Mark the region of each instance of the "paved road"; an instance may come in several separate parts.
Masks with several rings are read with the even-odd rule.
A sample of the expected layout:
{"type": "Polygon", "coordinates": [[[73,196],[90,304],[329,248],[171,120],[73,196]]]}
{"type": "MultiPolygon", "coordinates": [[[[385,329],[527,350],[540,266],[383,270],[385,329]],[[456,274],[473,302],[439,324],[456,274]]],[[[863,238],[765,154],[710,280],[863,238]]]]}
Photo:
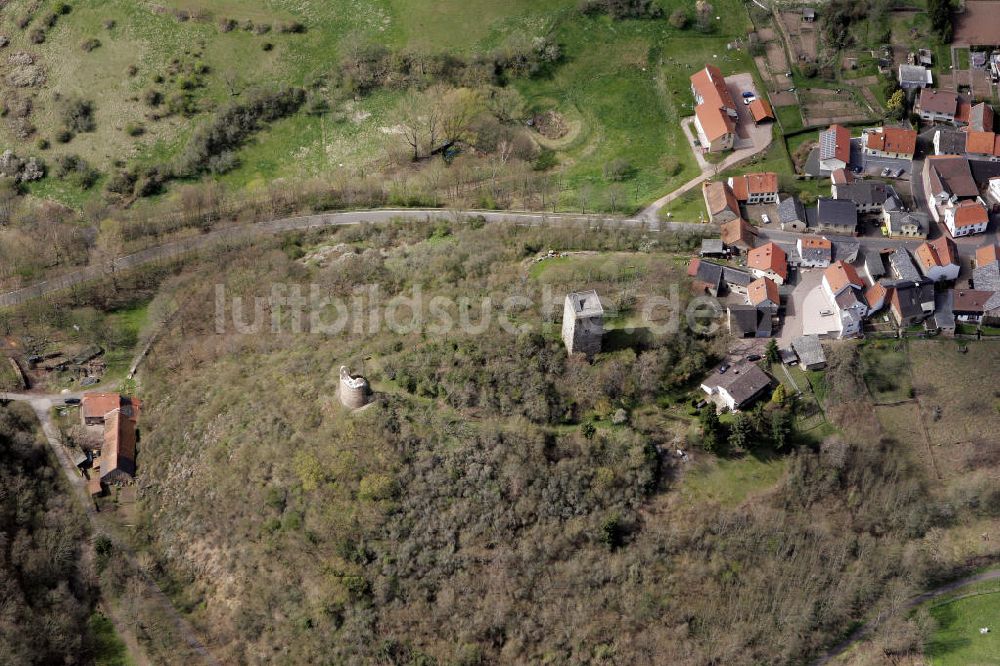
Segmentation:
{"type": "MultiPolygon", "coordinates": [[[[384,223],[397,219],[420,220],[454,220],[482,215],[488,222],[508,221],[528,225],[559,224],[585,224],[591,226],[617,225],[647,229],[652,232],[704,233],[718,230],[714,225],[689,222],[662,222],[648,215],[649,208],[635,217],[625,218],[612,216],[521,212],[433,209],[371,209],[373,210],[324,213],[280,219],[256,224],[221,228],[204,234],[170,242],[117,258],[112,262],[83,268],[13,291],[0,294],[0,307],[13,306],[124,270],[132,269],[148,264],[171,259],[217,244],[236,242],[293,231],[368,223],[384,223]]],[[[920,241],[886,239],[879,237],[857,238],[863,246],[879,249],[902,247],[915,249],[920,241]]],[[[760,238],[792,246],[800,234],[762,227],[758,229],[760,238]]],[[[963,256],[974,256],[975,248],[986,242],[981,236],[968,239],[959,239],[959,250],[963,256]]]]}
{"type": "MultiPolygon", "coordinates": [[[[900,610],[906,612],[926,602],[953,592],[970,585],[1000,579],[1000,569],[965,577],[916,596],[904,602],[900,610]]],[[[814,666],[821,666],[828,663],[842,654],[852,646],[869,635],[879,624],[880,618],[875,618],[858,628],[814,662],[814,666]]]]}
{"type": "MultiPolygon", "coordinates": [[[[73,494],[86,513],[94,534],[103,534],[111,538],[117,550],[126,556],[134,570],[140,572],[139,580],[145,584],[147,596],[156,604],[173,623],[178,634],[187,643],[192,655],[207,664],[217,664],[192,627],[177,611],[170,600],[152,579],[142,572],[135,559],[135,554],[132,548],[115,537],[113,531],[106,526],[104,516],[98,513],[86,487],[85,481],[61,441],[61,433],[52,418],[51,410],[53,406],[63,404],[66,398],[78,398],[82,394],[74,393],[54,395],[15,393],[0,393],[0,400],[19,401],[28,403],[36,414],[49,447],[59,463],[73,494]]],[[[115,613],[109,613],[109,618],[122,636],[131,636],[130,630],[115,613]]],[[[136,654],[132,656],[137,663],[147,663],[146,655],[136,654]]],[[[125,642],[134,649],[133,641],[125,642]]],[[[92,543],[83,546],[92,548],[92,543]]]]}

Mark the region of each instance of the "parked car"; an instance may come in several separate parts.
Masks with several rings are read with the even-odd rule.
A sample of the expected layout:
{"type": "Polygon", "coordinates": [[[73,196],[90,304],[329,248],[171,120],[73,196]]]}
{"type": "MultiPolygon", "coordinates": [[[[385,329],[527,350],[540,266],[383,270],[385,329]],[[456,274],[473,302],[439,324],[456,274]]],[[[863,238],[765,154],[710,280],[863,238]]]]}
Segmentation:
{"type": "Polygon", "coordinates": [[[724,374],[731,366],[727,363],[725,363],[719,367],[718,371],[720,374],[724,374]]]}
{"type": "Polygon", "coordinates": [[[741,94],[745,98],[752,98],[756,96],[754,92],[750,91],[746,91],[741,94]]]}
{"type": "Polygon", "coordinates": [[[770,220],[769,216],[765,213],[766,214],[762,214],[761,219],[763,224],[769,224],[770,220]]]}
{"type": "Polygon", "coordinates": [[[751,354],[747,356],[747,360],[753,362],[761,360],[762,356],[758,354],[751,354]]]}
{"type": "Polygon", "coordinates": [[[77,398],[67,398],[63,401],[65,405],[78,405],[81,403],[81,399],[77,398]]]}
{"type": "Polygon", "coordinates": [[[890,168],[887,167],[882,169],[881,174],[880,172],[881,177],[889,177],[892,171],[890,168]]]}
{"type": "Polygon", "coordinates": [[[834,312],[830,309],[823,309],[825,310],[821,310],[819,314],[822,316],[832,316],[834,312]]]}

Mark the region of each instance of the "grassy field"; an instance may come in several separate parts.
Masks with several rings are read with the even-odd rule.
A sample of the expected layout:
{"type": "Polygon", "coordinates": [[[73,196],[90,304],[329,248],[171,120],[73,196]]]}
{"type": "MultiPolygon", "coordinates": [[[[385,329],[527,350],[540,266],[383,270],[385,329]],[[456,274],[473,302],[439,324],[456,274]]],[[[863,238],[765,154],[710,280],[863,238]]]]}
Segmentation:
{"type": "MultiPolygon", "coordinates": [[[[616,21],[579,15],[576,0],[514,0],[510,2],[442,0],[339,0],[305,4],[291,0],[245,1],[165,0],[162,7],[119,0],[100,0],[76,5],[47,32],[44,44],[30,44],[28,34],[40,18],[21,31],[12,22],[30,8],[29,0],[16,0],[5,7],[5,32],[12,38],[11,50],[35,53],[46,69],[47,85],[37,90],[31,121],[38,130],[30,139],[18,140],[6,124],[0,130],[0,138],[23,154],[42,153],[47,160],[62,154],[80,154],[104,173],[121,163],[151,164],[167,162],[181,151],[193,127],[205,121],[212,110],[254,84],[307,85],[331,74],[346,44],[369,40],[395,49],[420,52],[481,53],[514,40],[551,35],[560,45],[565,56],[549,77],[514,80],[533,110],[556,110],[572,122],[573,132],[557,149],[563,191],[559,205],[566,209],[607,208],[612,195],[619,206],[637,207],[696,175],[696,164],[687,149],[677,121],[692,112],[688,76],[708,62],[715,62],[727,73],[755,70],[744,51],[727,51],[726,44],[751,28],[744,7],[735,0],[714,2],[720,20],[709,34],[672,28],[665,19],[616,21]],[[154,87],[168,96],[181,88],[191,67],[204,70],[189,91],[200,110],[193,120],[175,116],[153,120],[142,95],[154,87]],[[80,97],[96,101],[95,131],[79,133],[66,145],[53,140],[62,126],[57,90],[65,97],[80,97]],[[609,183],[602,173],[606,164],[622,158],[630,163],[633,175],[622,183],[609,183]],[[659,164],[665,152],[676,155],[681,171],[669,178],[659,164]],[[277,28],[296,20],[307,26],[304,34],[284,34],[277,28]],[[239,27],[225,33],[218,26],[223,19],[236,20],[239,27]],[[49,139],[51,147],[41,152],[36,145],[38,138],[49,139]],[[99,47],[85,52],[80,45],[96,38],[99,47]],[[191,20],[178,20],[178,11],[188,12],[191,20]],[[142,126],[142,134],[125,131],[131,126],[142,126]]],[[[389,91],[351,100],[333,117],[294,116],[278,122],[237,153],[242,165],[223,179],[233,188],[251,188],[279,178],[329,177],[342,171],[369,172],[382,166],[394,136],[388,130],[396,125],[402,93],[389,91]]],[[[52,178],[31,186],[32,193],[80,208],[99,194],[101,183],[88,190],[52,178]]],[[[686,4],[676,0],[661,0],[666,13],[686,4]]]]}
{"type": "Polygon", "coordinates": [[[766,490],[776,485],[784,473],[788,460],[783,457],[777,457],[748,455],[737,460],[714,458],[698,461],[692,469],[686,472],[679,491],[683,501],[695,505],[707,502],[718,503],[724,506],[736,506],[752,495],[766,490]]]}
{"type": "Polygon", "coordinates": [[[90,617],[89,628],[96,645],[97,651],[94,662],[96,666],[134,666],[135,662],[128,655],[127,648],[116,633],[112,624],[108,618],[98,612],[90,617]]]}
{"type": "Polygon", "coordinates": [[[907,351],[904,343],[896,341],[874,341],[866,344],[862,349],[861,355],[863,376],[874,399],[878,402],[894,402],[911,399],[911,384],[908,365],[907,351]]]}
{"type": "Polygon", "coordinates": [[[932,666],[965,666],[975,664],[992,664],[997,662],[997,657],[1000,653],[1000,629],[996,622],[1000,612],[1000,583],[992,581],[957,591],[954,599],[932,605],[929,612],[937,623],[937,628],[925,646],[925,655],[932,666]],[[986,634],[979,633],[981,627],[987,627],[991,630],[986,634]]]}

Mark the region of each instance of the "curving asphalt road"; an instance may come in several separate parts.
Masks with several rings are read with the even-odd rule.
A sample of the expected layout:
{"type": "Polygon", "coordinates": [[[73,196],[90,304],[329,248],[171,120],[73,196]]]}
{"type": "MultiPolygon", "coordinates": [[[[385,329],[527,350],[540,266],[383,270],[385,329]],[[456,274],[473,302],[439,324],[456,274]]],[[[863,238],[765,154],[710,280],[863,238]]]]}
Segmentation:
{"type": "MultiPolygon", "coordinates": [[[[323,213],[285,218],[255,224],[220,228],[204,234],[166,243],[120,257],[111,262],[86,267],[0,295],[0,307],[10,307],[121,271],[136,268],[153,262],[171,259],[216,244],[246,240],[293,231],[368,223],[386,223],[396,219],[419,220],[452,220],[481,216],[488,222],[508,221],[528,225],[559,224],[582,224],[593,226],[616,225],[647,229],[652,232],[704,233],[718,231],[714,225],[684,222],[661,222],[653,216],[643,214],[633,217],[526,212],[434,209],[371,209],[355,211],[323,213]]],[[[892,240],[879,237],[855,238],[864,246],[879,249],[901,247],[916,248],[921,241],[909,240],[892,240]]],[[[762,227],[757,229],[759,238],[792,246],[801,234],[762,227]]],[[[980,242],[959,243],[959,252],[964,256],[972,256],[980,242]]],[[[838,237],[826,235],[834,241],[838,237]]]]}

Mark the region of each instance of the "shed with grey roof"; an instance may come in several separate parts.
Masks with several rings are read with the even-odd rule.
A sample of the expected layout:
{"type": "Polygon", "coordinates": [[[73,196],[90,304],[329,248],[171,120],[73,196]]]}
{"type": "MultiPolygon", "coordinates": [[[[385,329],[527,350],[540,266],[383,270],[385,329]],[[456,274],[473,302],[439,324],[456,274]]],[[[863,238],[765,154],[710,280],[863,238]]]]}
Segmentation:
{"type": "Polygon", "coordinates": [[[800,363],[805,369],[810,370],[820,369],[826,366],[826,359],[820,342],[818,336],[812,335],[807,335],[796,338],[792,341],[792,347],[799,359],[800,363]]]}

